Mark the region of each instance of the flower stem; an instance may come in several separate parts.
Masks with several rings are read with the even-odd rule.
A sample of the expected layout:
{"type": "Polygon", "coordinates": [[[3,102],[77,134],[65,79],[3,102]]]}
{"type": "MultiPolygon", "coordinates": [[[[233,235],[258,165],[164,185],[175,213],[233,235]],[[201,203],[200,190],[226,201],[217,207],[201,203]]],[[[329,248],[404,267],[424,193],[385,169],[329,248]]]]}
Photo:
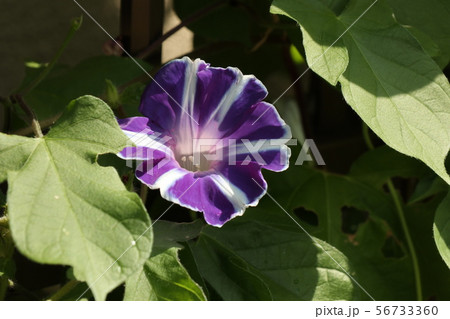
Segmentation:
{"type": "MultiPolygon", "coordinates": [[[[61,112],[49,118],[42,120],[38,121],[41,127],[41,129],[45,129],[51,126],[52,125],[61,117],[62,113],[61,112]]],[[[22,128],[12,132],[12,134],[26,136],[34,132],[33,127],[29,126],[26,127],[22,128]]]]}
{"type": "Polygon", "coordinates": [[[145,207],[145,205],[147,200],[148,194],[148,187],[144,184],[142,182],[140,192],[140,197],[145,207]]]}
{"type": "Polygon", "coordinates": [[[363,122],[362,131],[364,140],[367,146],[370,150],[373,150],[375,148],[372,142],[370,137],[370,133],[368,125],[363,122]]]}
{"type": "Polygon", "coordinates": [[[76,280],[71,280],[68,282],[60,289],[47,300],[50,301],[56,301],[60,300],[66,295],[81,282],[78,281],[76,280]]]}
{"type": "Polygon", "coordinates": [[[21,95],[15,94],[17,95],[12,96],[13,100],[18,104],[25,113],[29,120],[31,124],[31,126],[36,137],[40,138],[44,136],[43,135],[40,125],[34,112],[24,101],[21,95]]]}
{"type": "MultiPolygon", "coordinates": [[[[416,289],[416,297],[419,302],[423,300],[421,279],[419,263],[416,252],[410,232],[408,227],[403,208],[403,204],[401,199],[390,178],[386,181],[386,185],[393,200],[405,237],[409,252],[411,256],[412,264],[414,272],[415,283],[416,289]]],[[[363,136],[367,146],[370,150],[374,150],[374,146],[370,138],[369,129],[367,125],[363,122],[363,136]]]]}
{"type": "Polygon", "coordinates": [[[414,275],[416,286],[416,296],[418,301],[423,301],[420,270],[417,255],[415,249],[406,220],[404,212],[402,203],[399,195],[390,179],[388,179],[386,184],[392,197],[399,217],[406,240],[411,257],[414,271],[414,275]]]}
{"type": "Polygon", "coordinates": [[[196,211],[190,210],[189,212],[191,220],[194,221],[198,219],[198,215],[196,211]]]}
{"type": "Polygon", "coordinates": [[[7,290],[9,285],[9,281],[6,275],[2,275],[4,276],[0,276],[0,301],[6,300],[5,299],[7,290]]]}
{"type": "Polygon", "coordinates": [[[39,75],[39,76],[32,81],[27,87],[22,90],[21,95],[25,96],[30,92],[45,78],[55,65],[76,32],[81,26],[82,22],[82,16],[79,17],[74,19],[73,18],[70,29],[64,41],[51,61],[44,69],[39,75]]]}

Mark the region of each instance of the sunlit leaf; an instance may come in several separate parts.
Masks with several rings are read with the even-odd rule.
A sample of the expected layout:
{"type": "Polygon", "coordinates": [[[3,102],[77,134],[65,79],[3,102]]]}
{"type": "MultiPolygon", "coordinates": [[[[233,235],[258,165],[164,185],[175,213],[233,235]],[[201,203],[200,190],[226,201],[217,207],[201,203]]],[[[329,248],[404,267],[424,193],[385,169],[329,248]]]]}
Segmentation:
{"type": "Polygon", "coordinates": [[[308,63],[313,70],[331,83],[340,82],[344,97],[348,103],[377,135],[393,148],[407,155],[419,158],[435,171],[441,178],[450,184],[450,177],[446,171],[444,161],[450,149],[450,84],[436,63],[425,51],[413,35],[396,21],[391,8],[382,1],[375,2],[370,0],[351,0],[338,17],[324,2],[309,0],[274,0],[271,11],[274,13],[284,14],[293,18],[299,23],[303,32],[305,50],[308,63]]]}
{"type": "Polygon", "coordinates": [[[72,265],[77,280],[86,281],[90,285],[96,299],[105,299],[107,293],[120,284],[143,265],[151,252],[152,232],[148,231],[150,220],[138,196],[126,190],[115,170],[110,167],[102,167],[95,163],[97,155],[101,153],[116,153],[122,149],[128,140],[119,128],[111,110],[104,102],[91,96],[85,96],[71,102],[60,119],[44,138],[29,138],[0,134],[0,180],[8,179],[8,209],[12,234],[18,249],[26,256],[35,261],[43,263],[72,265]]]}

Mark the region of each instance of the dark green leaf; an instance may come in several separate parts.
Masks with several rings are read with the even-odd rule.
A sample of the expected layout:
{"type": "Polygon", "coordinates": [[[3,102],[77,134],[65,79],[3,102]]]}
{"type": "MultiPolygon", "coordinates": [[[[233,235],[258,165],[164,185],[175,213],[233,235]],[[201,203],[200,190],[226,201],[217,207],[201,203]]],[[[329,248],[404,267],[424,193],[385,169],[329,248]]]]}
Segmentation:
{"type": "Polygon", "coordinates": [[[170,248],[148,259],[141,270],[136,272],[126,281],[125,300],[162,301],[167,300],[194,301],[205,300],[205,297],[200,287],[192,280],[187,272],[178,259],[178,248],[170,248]]]}
{"type": "Polygon", "coordinates": [[[120,102],[125,112],[126,116],[130,117],[135,116],[143,116],[139,111],[140,100],[145,88],[145,84],[139,82],[130,85],[123,90],[120,95],[120,102]]]}
{"type": "Polygon", "coordinates": [[[205,225],[205,223],[202,219],[198,219],[193,222],[189,223],[178,223],[166,221],[161,220],[154,224],[153,228],[154,238],[155,236],[153,247],[152,255],[157,255],[160,251],[164,251],[172,247],[183,248],[183,246],[178,243],[186,242],[195,238],[199,235],[202,229],[205,225]]]}
{"type": "MultiPolygon", "coordinates": [[[[348,176],[341,176],[303,167],[296,166],[281,174],[266,174],[269,186],[269,193],[301,226],[313,236],[320,238],[341,251],[349,260],[360,284],[375,300],[408,300],[414,297],[414,286],[411,260],[404,244],[403,235],[392,200],[384,191],[371,185],[348,176]]],[[[302,232],[299,226],[276,204],[269,198],[264,198],[256,208],[249,209],[240,221],[257,220],[282,230],[302,232]]],[[[368,295],[361,291],[360,299],[371,299],[368,295]]]]}
{"type": "MultiPolygon", "coordinates": [[[[63,111],[62,106],[67,105],[71,100],[83,95],[90,94],[95,96],[99,96],[105,92],[106,88],[105,80],[109,80],[116,86],[124,85],[144,73],[131,59],[127,58],[111,56],[99,56],[82,61],[81,63],[72,68],[59,69],[51,72],[47,78],[25,97],[27,103],[32,106],[40,120],[46,119],[54,115],[63,111]]],[[[138,61],[146,70],[150,69],[149,65],[141,61],[138,61]]]]}
{"type": "Polygon", "coordinates": [[[449,268],[450,268],[450,192],[439,206],[436,212],[436,214],[433,228],[435,241],[438,248],[439,252],[449,268]]]}
{"type": "Polygon", "coordinates": [[[326,243],[316,239],[312,239],[300,231],[284,231],[256,222],[238,222],[232,221],[220,229],[209,227],[205,228],[193,250],[200,272],[206,280],[224,300],[321,300],[350,299],[354,298],[356,288],[346,272],[352,272],[344,255],[326,243]],[[342,265],[343,269],[336,264],[342,265]]]}
{"type": "Polygon", "coordinates": [[[423,295],[425,300],[450,300],[450,291],[448,288],[450,285],[450,272],[448,267],[440,255],[435,243],[436,237],[433,233],[433,222],[435,222],[435,213],[446,194],[445,192],[433,196],[425,201],[409,204],[404,207],[406,220],[411,233],[413,242],[419,262],[423,295]]]}
{"type": "MultiPolygon", "coordinates": [[[[447,64],[450,59],[450,25],[448,22],[450,19],[450,1],[434,0],[386,0],[393,9],[396,18],[400,23],[411,26],[416,28],[429,37],[438,45],[441,55],[439,58],[439,64],[443,67],[447,64]]],[[[418,38],[419,42],[422,38],[418,38]]],[[[428,47],[426,43],[424,47],[428,47]]]]}
{"type": "Polygon", "coordinates": [[[396,177],[401,177],[406,178],[415,177],[420,178],[425,176],[431,172],[423,163],[413,158],[404,155],[387,146],[383,146],[367,152],[357,159],[352,165],[350,172],[351,176],[357,179],[380,188],[389,178],[396,177]]]}
{"type": "Polygon", "coordinates": [[[0,277],[4,276],[5,274],[6,278],[12,279],[14,278],[15,270],[15,265],[13,260],[9,258],[0,257],[0,277]]]}

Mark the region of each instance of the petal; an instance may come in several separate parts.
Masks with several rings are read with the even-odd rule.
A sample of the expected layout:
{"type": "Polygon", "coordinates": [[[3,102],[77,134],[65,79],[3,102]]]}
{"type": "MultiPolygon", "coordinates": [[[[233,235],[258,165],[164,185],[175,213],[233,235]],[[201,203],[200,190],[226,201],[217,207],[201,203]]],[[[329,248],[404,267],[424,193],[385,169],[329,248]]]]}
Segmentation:
{"type": "Polygon", "coordinates": [[[261,169],[260,165],[251,162],[247,164],[247,163],[238,162],[236,165],[223,165],[218,171],[220,177],[221,177],[220,181],[216,179],[219,185],[227,189],[230,199],[235,205],[236,211],[244,210],[248,206],[256,206],[261,198],[265,193],[267,188],[267,184],[264,179],[261,173],[261,169]]]}
{"type": "Polygon", "coordinates": [[[231,164],[238,162],[249,162],[258,163],[263,168],[274,171],[282,171],[288,168],[291,153],[289,148],[285,144],[292,136],[290,129],[281,118],[273,105],[261,101],[252,108],[252,112],[238,129],[222,140],[222,144],[224,148],[225,159],[231,164]]]}
{"type": "Polygon", "coordinates": [[[174,143],[173,139],[170,136],[155,132],[148,126],[148,119],[143,117],[131,117],[133,118],[119,119],[118,122],[123,132],[128,136],[130,145],[120,152],[119,156],[125,159],[142,159],[151,158],[151,150],[157,150],[164,152],[169,156],[173,157],[173,153],[171,147],[174,143]],[[133,148],[135,144],[138,148],[133,148]],[[149,148],[150,150],[144,150],[149,148]]]}
{"type": "Polygon", "coordinates": [[[198,138],[221,138],[240,127],[252,111],[252,106],[259,102],[267,96],[267,91],[263,84],[252,75],[243,75],[237,68],[215,68],[209,67],[198,73],[196,105],[200,114],[198,122],[200,126],[201,134],[198,138]]]}
{"type": "MultiPolygon", "coordinates": [[[[251,107],[264,99],[267,95],[267,90],[263,84],[252,75],[245,75],[241,77],[240,85],[233,88],[235,97],[235,99],[226,114],[220,122],[219,130],[228,135],[228,132],[233,131],[237,127],[239,127],[245,123],[247,117],[251,111],[251,107]]],[[[221,112],[225,112],[226,108],[225,109],[221,112]]]]}
{"type": "MultiPolygon", "coordinates": [[[[210,224],[216,226],[221,226],[226,222],[232,218],[243,214],[246,207],[250,205],[256,205],[257,201],[263,194],[260,187],[256,185],[252,179],[249,179],[247,184],[236,181],[236,186],[227,181],[223,175],[213,174],[197,177],[195,173],[182,169],[173,161],[169,161],[161,167],[158,168],[159,160],[143,162],[138,169],[136,175],[139,180],[153,189],[159,188],[162,197],[189,209],[203,212],[206,221],[210,224]],[[248,197],[251,197],[252,203],[249,202],[248,197]],[[244,190],[240,190],[239,187],[244,187],[244,190]]],[[[261,176],[254,170],[253,175],[261,185],[266,185],[261,176]]]]}
{"type": "Polygon", "coordinates": [[[226,222],[235,217],[242,215],[248,206],[256,206],[259,200],[265,193],[267,185],[261,174],[259,165],[250,163],[249,165],[224,167],[219,172],[199,177],[195,173],[176,168],[169,170],[152,185],[161,187],[161,194],[163,198],[191,209],[203,212],[206,221],[210,224],[216,226],[221,226],[226,222]]]}
{"type": "Polygon", "coordinates": [[[119,119],[117,120],[121,129],[128,132],[146,132],[151,133],[153,132],[148,125],[148,123],[149,119],[145,117],[130,117],[132,118],[119,119]]]}
{"type": "Polygon", "coordinates": [[[254,140],[267,139],[290,139],[292,135],[289,127],[280,116],[273,105],[265,102],[260,102],[253,106],[249,115],[241,126],[228,136],[229,138],[254,140]]]}
{"type": "Polygon", "coordinates": [[[183,174],[168,172],[166,180],[173,179],[169,187],[161,188],[161,195],[166,199],[172,201],[190,209],[203,212],[207,223],[214,226],[221,226],[226,222],[238,214],[242,214],[244,210],[236,212],[236,208],[228,196],[223,191],[223,186],[219,185],[213,178],[214,174],[197,178],[194,173],[185,170],[183,174]]]}
{"type": "Polygon", "coordinates": [[[138,166],[136,170],[136,176],[142,183],[146,184],[149,188],[154,189],[160,188],[162,193],[167,188],[171,186],[174,181],[186,171],[181,168],[174,158],[172,158],[165,156],[161,156],[148,160],[144,161],[140,164],[138,166]]]}
{"type": "Polygon", "coordinates": [[[168,63],[155,75],[154,80],[147,87],[142,97],[140,107],[140,112],[150,119],[149,126],[158,131],[168,133],[178,124],[182,116],[187,114],[191,115],[188,109],[188,97],[193,94],[189,91],[195,90],[195,81],[192,81],[198,71],[207,67],[206,63],[200,60],[196,60],[195,63],[187,57],[175,60],[168,63]]]}
{"type": "Polygon", "coordinates": [[[164,155],[161,156],[165,157],[166,154],[157,150],[155,150],[150,148],[138,146],[135,147],[133,146],[129,147],[125,147],[122,151],[117,154],[120,158],[127,160],[148,160],[156,158],[161,157],[160,153],[164,155]]]}
{"type": "Polygon", "coordinates": [[[160,188],[161,196],[167,200],[171,201],[192,210],[204,212],[205,220],[212,225],[221,226],[235,214],[235,209],[233,205],[211,178],[210,176],[196,177],[194,173],[183,169],[173,162],[169,162],[161,168],[158,168],[158,161],[153,162],[147,161],[142,163],[137,172],[137,178],[153,189],[160,188]]]}
{"type": "MultiPolygon", "coordinates": [[[[241,71],[236,68],[220,68],[210,67],[203,61],[198,59],[194,61],[187,57],[175,60],[165,65],[156,75],[153,82],[148,86],[143,95],[140,107],[140,112],[150,119],[148,125],[154,130],[168,134],[180,131],[189,134],[189,138],[197,138],[199,130],[208,133],[214,133],[210,136],[200,136],[208,138],[219,138],[238,128],[251,110],[251,106],[259,102],[267,96],[267,91],[263,84],[252,75],[243,75],[241,71]]],[[[182,133],[179,138],[185,137],[182,133]]]]}

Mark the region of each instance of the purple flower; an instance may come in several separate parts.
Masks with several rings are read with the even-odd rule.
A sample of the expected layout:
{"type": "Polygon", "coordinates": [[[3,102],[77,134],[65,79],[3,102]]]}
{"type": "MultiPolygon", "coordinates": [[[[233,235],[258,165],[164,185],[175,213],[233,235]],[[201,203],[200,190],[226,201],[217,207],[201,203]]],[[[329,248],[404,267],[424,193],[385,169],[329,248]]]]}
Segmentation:
{"type": "Polygon", "coordinates": [[[267,91],[263,84],[252,75],[244,75],[236,68],[221,68],[211,67],[200,59],[193,61],[186,57],[169,62],[159,71],[154,80],[146,89],[141,99],[140,112],[146,117],[136,117],[119,120],[119,124],[135,146],[126,147],[119,155],[123,159],[140,160],[135,174],[139,180],[153,189],[160,189],[162,197],[190,209],[203,212],[206,222],[215,226],[221,226],[233,217],[242,215],[248,206],[256,206],[259,200],[266,193],[267,185],[261,173],[261,168],[276,171],[283,171],[288,167],[289,149],[285,144],[291,137],[290,129],[280,117],[273,105],[261,101],[267,96],[267,91]]]}

